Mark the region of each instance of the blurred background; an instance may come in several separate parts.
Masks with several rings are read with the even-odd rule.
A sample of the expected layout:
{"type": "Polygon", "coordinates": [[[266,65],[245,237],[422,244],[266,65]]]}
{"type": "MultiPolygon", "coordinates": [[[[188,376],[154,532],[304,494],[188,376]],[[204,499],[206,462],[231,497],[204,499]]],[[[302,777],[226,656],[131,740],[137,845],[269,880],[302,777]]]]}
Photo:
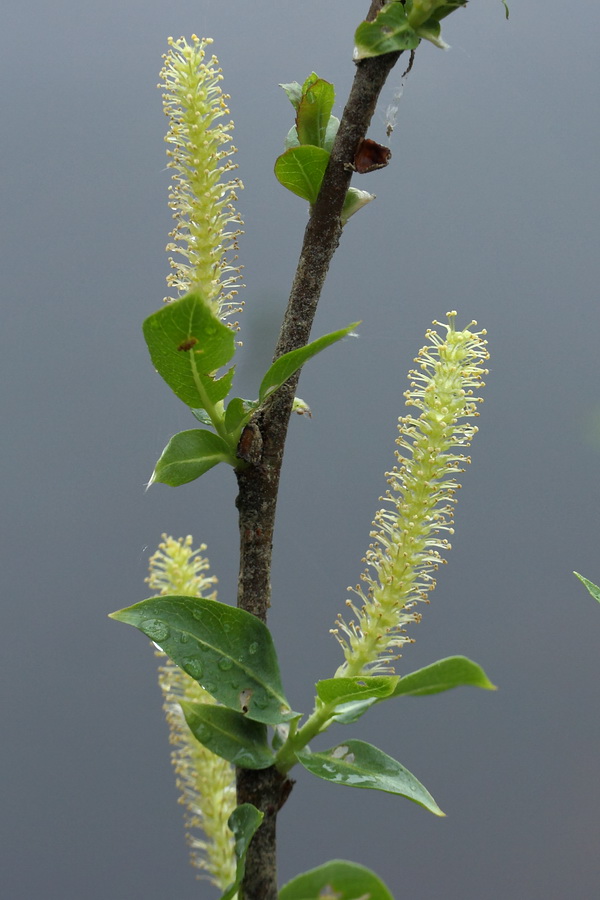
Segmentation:
{"type": "MultiPolygon", "coordinates": [[[[300,772],[279,824],[280,882],[329,859],[343,857],[374,868],[397,897],[455,900],[589,900],[599,884],[600,610],[571,571],[600,582],[600,438],[598,142],[598,4],[554,0],[513,1],[508,23],[499,0],[475,0],[443,23],[449,53],[423,43],[403,89],[389,168],[354,179],[378,198],[348,223],[322,299],[314,337],[361,318],[360,338],[337,345],[307,365],[298,393],[312,407],[313,419],[294,418],[289,436],[277,524],[271,617],[288,696],[296,710],[310,707],[315,679],[331,676],[342,658],[329,630],[361,568],[370,526],[392,457],[407,371],[432,320],[456,307],[460,326],[474,319],[489,331],[490,373],[470,467],[463,477],[450,562],[397,670],[401,674],[458,652],[477,660],[500,689],[495,694],[468,689],[378,707],[352,730],[401,761],[427,786],[448,816],[440,820],[404,799],[368,791],[346,791],[300,772]]],[[[1,341],[3,602],[1,796],[4,897],[108,900],[219,897],[188,864],[152,652],[141,634],[107,619],[107,613],[146,597],[147,560],[164,532],[206,542],[222,601],[235,602],[237,535],[234,476],[224,465],[187,487],[143,489],[169,436],[195,422],[152,370],[141,334],[141,321],[160,306],[165,291],[168,187],[158,75],[168,35],[212,35],[231,99],[246,232],[239,251],[245,270],[241,395],[252,397],[271,356],[306,222],[306,205],[277,184],[272,171],[294,113],[278,82],[302,81],[312,70],[336,84],[339,116],[351,83],[353,31],[368,9],[367,0],[217,2],[213,0],[24,1],[4,7],[0,89],[3,130],[1,192],[3,295],[1,341]]],[[[385,144],[385,110],[400,87],[404,58],[392,73],[369,134],[385,144]]],[[[341,729],[323,740],[323,748],[350,733],[341,729]]]]}

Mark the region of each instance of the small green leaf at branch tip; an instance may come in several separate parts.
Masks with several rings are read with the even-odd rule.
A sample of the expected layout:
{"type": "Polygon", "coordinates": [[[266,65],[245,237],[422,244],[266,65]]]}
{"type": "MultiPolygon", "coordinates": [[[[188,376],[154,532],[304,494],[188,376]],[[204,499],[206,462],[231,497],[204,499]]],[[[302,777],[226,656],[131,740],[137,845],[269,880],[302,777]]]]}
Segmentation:
{"type": "Polygon", "coordinates": [[[233,368],[220,378],[216,379],[215,372],[229,362],[235,353],[235,334],[213,312],[210,306],[199,293],[191,293],[182,298],[171,302],[147,318],[143,324],[143,331],[153,365],[174,393],[185,403],[193,409],[204,408],[207,401],[214,405],[229,393],[233,376],[233,368]]]}
{"type": "Polygon", "coordinates": [[[270,631],[258,618],[247,612],[215,600],[186,596],[169,595],[150,598],[111,614],[111,618],[136,627],[170,657],[172,661],[197,682],[220,703],[254,721],[274,725],[289,721],[299,715],[292,711],[283,690],[277,657],[270,631]]]}
{"type": "Polygon", "coordinates": [[[273,764],[275,757],[267,743],[267,728],[265,724],[251,720],[241,713],[222,706],[182,701],[180,703],[188,726],[198,741],[214,754],[241,768],[252,769],[263,769],[273,764]]]}
{"type": "Polygon", "coordinates": [[[355,34],[355,60],[389,53],[415,49],[423,38],[441,49],[449,49],[441,35],[440,21],[459,8],[466,6],[468,0],[406,0],[405,3],[389,2],[380,11],[373,21],[361,23],[355,34]]]}
{"type": "Polygon", "coordinates": [[[369,869],[356,863],[343,860],[333,860],[297,876],[281,888],[278,900],[324,900],[328,896],[336,900],[377,900],[394,900],[392,894],[380,878],[369,869]]]}
{"type": "Polygon", "coordinates": [[[400,3],[394,2],[383,7],[374,20],[369,22],[365,21],[359,25],[355,33],[355,56],[356,60],[382,55],[386,53],[415,49],[420,44],[420,39],[408,22],[407,15],[404,5],[400,3]]]}
{"type": "Polygon", "coordinates": [[[583,576],[576,572],[572,573],[579,579],[586,588],[590,594],[593,598],[600,602],[600,588],[592,582],[583,576]]]}
{"type": "Polygon", "coordinates": [[[235,449],[228,445],[224,439],[212,432],[202,429],[193,429],[175,434],[170,440],[159,459],[147,487],[157,482],[175,487],[195,480],[220,462],[225,462],[235,467],[239,463],[235,456],[235,449]]]}
{"type": "Polygon", "coordinates": [[[220,900],[232,900],[238,892],[244,877],[246,856],[249,845],[265,815],[251,804],[243,804],[235,808],[228,821],[228,827],[233,832],[235,839],[235,851],[237,863],[235,880],[222,895],[220,900]]]}
{"type": "Polygon", "coordinates": [[[306,361],[316,355],[327,347],[341,340],[345,337],[351,335],[360,322],[356,322],[343,329],[323,336],[304,346],[291,351],[278,358],[270,367],[262,380],[259,392],[259,402],[262,403],[270,396],[300,368],[304,365],[306,361]]]}
{"type": "Polygon", "coordinates": [[[298,760],[304,768],[321,779],[334,783],[362,789],[378,790],[406,797],[436,815],[441,816],[445,815],[423,785],[401,764],[371,744],[357,740],[349,740],[326,751],[313,753],[304,750],[297,753],[298,760]]]}
{"type": "Polygon", "coordinates": [[[497,690],[496,686],[490,681],[484,671],[480,666],[464,656],[455,656],[440,660],[430,665],[401,677],[390,697],[407,696],[423,696],[442,692],[462,686],[472,686],[487,690],[497,690]]]}

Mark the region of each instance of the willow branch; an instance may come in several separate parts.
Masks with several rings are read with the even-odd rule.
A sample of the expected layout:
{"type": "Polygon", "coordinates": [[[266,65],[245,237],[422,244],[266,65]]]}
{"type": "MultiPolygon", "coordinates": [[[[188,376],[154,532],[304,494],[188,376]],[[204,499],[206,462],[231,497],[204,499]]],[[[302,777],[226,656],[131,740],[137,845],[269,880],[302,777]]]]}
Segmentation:
{"type": "MultiPolygon", "coordinates": [[[[341,211],[353,172],[352,164],[359,144],[365,136],[375,110],[379,95],[400,53],[392,53],[358,62],[352,88],[343,114],[319,195],[313,207],[305,232],[300,256],[274,358],[308,343],[318,303],[331,260],[338,246],[342,230],[341,211]]],[[[258,414],[253,425],[256,441],[261,453],[261,461],[237,473],[239,492],[236,502],[239,513],[240,541],[240,566],[238,584],[238,606],[265,621],[271,597],[270,577],[273,536],[279,480],[288,426],[299,376],[299,371],[281,387],[258,414]]],[[[241,895],[242,900],[277,900],[276,853],[276,818],[293,785],[273,767],[262,771],[238,770],[237,788],[239,804],[251,801],[266,816],[249,847],[241,895]]],[[[385,0],[373,0],[367,18],[373,19],[385,0]]]]}

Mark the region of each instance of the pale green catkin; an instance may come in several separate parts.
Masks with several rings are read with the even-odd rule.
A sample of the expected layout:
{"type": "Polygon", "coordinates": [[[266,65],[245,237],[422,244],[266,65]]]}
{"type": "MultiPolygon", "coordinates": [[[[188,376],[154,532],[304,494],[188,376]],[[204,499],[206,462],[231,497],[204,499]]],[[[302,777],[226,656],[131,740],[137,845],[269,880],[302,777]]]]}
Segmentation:
{"type": "Polygon", "coordinates": [[[178,258],[170,258],[171,271],[166,283],[177,293],[175,299],[197,289],[210,304],[218,317],[226,319],[242,309],[235,297],[241,269],[235,265],[238,238],[242,221],[234,206],[237,190],[244,188],[240,180],[229,176],[237,167],[230,159],[236,151],[231,138],[233,121],[221,122],[230,112],[227,106],[228,96],[221,91],[222,74],[216,57],[205,55],[212,41],[192,35],[190,44],[182,37],[177,40],[169,38],[170,49],[164,57],[160,87],[164,88],[163,107],[169,121],[169,129],[166,135],[168,166],[173,172],[169,201],[175,223],[166,250],[177,254],[178,258]]]}
{"type": "Polygon", "coordinates": [[[364,559],[367,567],[361,576],[362,584],[350,589],[361,601],[346,600],[354,618],[347,623],[340,615],[333,631],[342,647],[346,661],[336,671],[336,676],[391,673],[400,647],[413,640],[405,634],[405,626],[419,621],[418,601],[428,602],[428,595],[435,587],[434,575],[451,545],[443,535],[453,533],[453,508],[458,484],[454,478],[470,460],[462,452],[469,445],[478,428],[469,420],[478,415],[476,408],[481,399],[473,394],[483,386],[484,363],[489,357],[484,339],[485,331],[472,332],[473,323],[461,332],[454,329],[455,311],[448,314],[448,324],[433,323],[446,329],[443,335],[429,329],[426,335],[429,345],[422,349],[415,361],[420,369],[409,372],[410,388],[405,394],[406,404],[419,411],[418,417],[408,415],[400,419],[396,465],[386,475],[389,487],[382,499],[386,505],[376,513],[371,534],[373,540],[364,559]]]}
{"type": "MultiPolygon", "coordinates": [[[[195,681],[159,651],[157,655],[166,662],[159,667],[159,683],[162,691],[170,741],[174,748],[171,757],[180,794],[179,801],[185,808],[186,837],[191,849],[191,862],[222,891],[234,881],[236,868],[233,835],[226,824],[236,805],[235,770],[230,763],[212,753],[196,740],[185,720],[180,704],[182,700],[204,703],[215,703],[215,699],[195,681]]],[[[207,575],[209,563],[202,555],[207,546],[192,549],[192,537],[176,539],[163,534],[160,545],[149,561],[149,576],[146,580],[150,587],[161,595],[184,595],[216,600],[215,577],[207,575]]]]}

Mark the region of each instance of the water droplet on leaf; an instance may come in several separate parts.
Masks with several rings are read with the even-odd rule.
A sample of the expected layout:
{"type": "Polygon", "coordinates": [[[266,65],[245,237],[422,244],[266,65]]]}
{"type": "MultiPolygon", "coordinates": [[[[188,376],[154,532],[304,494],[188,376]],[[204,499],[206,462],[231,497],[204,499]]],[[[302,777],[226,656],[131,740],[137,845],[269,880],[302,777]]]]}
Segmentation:
{"type": "Polygon", "coordinates": [[[187,658],[182,661],[182,666],[185,672],[191,677],[196,680],[200,679],[202,677],[204,670],[202,664],[195,658],[187,658]]]}
{"type": "Polygon", "coordinates": [[[166,624],[158,619],[153,618],[145,620],[140,627],[146,635],[154,641],[163,641],[170,637],[170,629],[166,624]]]}

